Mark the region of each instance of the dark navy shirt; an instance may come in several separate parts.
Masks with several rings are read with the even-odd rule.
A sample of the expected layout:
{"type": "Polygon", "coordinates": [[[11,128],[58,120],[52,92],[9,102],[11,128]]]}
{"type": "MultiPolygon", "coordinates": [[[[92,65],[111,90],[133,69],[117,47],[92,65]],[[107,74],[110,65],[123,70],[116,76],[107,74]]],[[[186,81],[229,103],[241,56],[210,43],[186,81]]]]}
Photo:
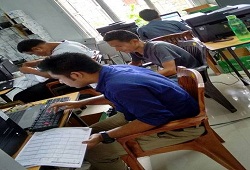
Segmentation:
{"type": "Polygon", "coordinates": [[[104,94],[105,97],[112,102],[113,102],[117,110],[121,112],[125,115],[126,120],[131,121],[138,119],[138,120],[151,125],[157,126],[165,124],[170,121],[178,119],[196,116],[198,113],[198,105],[196,101],[185,91],[175,82],[163,76],[148,69],[127,65],[115,65],[111,66],[103,66],[100,72],[99,79],[96,90],[104,94]]]}

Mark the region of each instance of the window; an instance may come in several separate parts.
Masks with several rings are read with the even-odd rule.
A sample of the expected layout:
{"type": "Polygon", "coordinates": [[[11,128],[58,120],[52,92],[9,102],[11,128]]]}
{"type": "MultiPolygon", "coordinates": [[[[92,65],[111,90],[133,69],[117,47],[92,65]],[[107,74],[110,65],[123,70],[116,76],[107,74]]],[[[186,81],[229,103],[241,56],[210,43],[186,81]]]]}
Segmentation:
{"type": "Polygon", "coordinates": [[[113,11],[119,18],[122,21],[135,21],[130,18],[130,14],[138,14],[139,12],[140,11],[146,8],[149,8],[145,2],[144,0],[103,0],[113,11]],[[136,10],[132,11],[132,9],[133,8],[136,10]]]}
{"type": "Polygon", "coordinates": [[[172,0],[151,0],[151,1],[159,12],[161,14],[169,13],[171,12],[178,11],[181,15],[185,15],[185,12],[181,10],[192,7],[192,4],[187,0],[178,0],[180,1],[172,0]]]}
{"type": "Polygon", "coordinates": [[[93,37],[97,39],[97,40],[102,38],[101,37],[97,31],[95,29],[112,23],[114,22],[106,13],[101,7],[99,4],[92,0],[86,0],[82,1],[76,0],[55,0],[60,7],[65,10],[68,15],[72,18],[81,29],[91,37],[93,37]]]}
{"type": "Polygon", "coordinates": [[[86,34],[97,39],[98,40],[103,39],[96,30],[98,28],[103,27],[115,22],[119,21],[123,21],[130,22],[136,19],[132,17],[137,17],[139,12],[143,9],[148,8],[154,8],[158,10],[160,14],[163,14],[171,12],[177,11],[182,14],[185,13],[181,10],[192,7],[190,0],[80,0],[53,0],[75,21],[75,22],[86,34]]]}

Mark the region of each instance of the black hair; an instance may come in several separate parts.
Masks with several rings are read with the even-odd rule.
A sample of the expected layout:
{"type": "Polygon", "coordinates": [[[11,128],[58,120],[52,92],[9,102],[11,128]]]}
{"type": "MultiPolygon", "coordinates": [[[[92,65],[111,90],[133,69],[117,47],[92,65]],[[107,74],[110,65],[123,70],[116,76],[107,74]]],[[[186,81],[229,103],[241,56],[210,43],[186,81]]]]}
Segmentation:
{"type": "Polygon", "coordinates": [[[38,65],[38,69],[43,72],[51,72],[52,74],[63,75],[69,77],[70,73],[76,71],[80,71],[88,73],[94,73],[98,72],[101,68],[102,66],[98,63],[85,54],[79,53],[71,53],[67,52],[61,54],[55,55],[48,57],[41,61],[38,65]]]}
{"type": "Polygon", "coordinates": [[[143,20],[147,21],[151,21],[160,17],[158,12],[156,10],[152,9],[145,9],[139,12],[139,15],[143,20]]]}
{"type": "Polygon", "coordinates": [[[17,46],[17,50],[21,53],[25,52],[29,52],[33,50],[30,50],[34,47],[36,47],[38,45],[46,43],[46,41],[39,39],[26,39],[28,40],[24,40],[18,43],[17,46]]]}
{"type": "Polygon", "coordinates": [[[127,30],[113,30],[108,32],[107,32],[104,36],[103,40],[107,42],[110,41],[117,40],[123,42],[128,42],[133,39],[139,39],[138,35],[137,35],[134,33],[127,30]]]}

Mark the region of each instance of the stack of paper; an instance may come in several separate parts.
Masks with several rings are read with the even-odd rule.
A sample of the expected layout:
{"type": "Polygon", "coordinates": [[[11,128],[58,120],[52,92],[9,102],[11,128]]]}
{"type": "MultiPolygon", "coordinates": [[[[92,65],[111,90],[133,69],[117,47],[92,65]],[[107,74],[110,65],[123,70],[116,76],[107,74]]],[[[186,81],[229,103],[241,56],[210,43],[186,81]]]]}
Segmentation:
{"type": "Polygon", "coordinates": [[[28,167],[40,165],[54,166],[63,167],[80,168],[82,164],[86,150],[87,146],[86,144],[82,144],[82,141],[88,140],[91,132],[91,128],[85,127],[66,127],[62,128],[56,128],[48,130],[41,132],[36,132],[27,143],[21,151],[16,158],[16,161],[20,163],[23,166],[28,167]]]}

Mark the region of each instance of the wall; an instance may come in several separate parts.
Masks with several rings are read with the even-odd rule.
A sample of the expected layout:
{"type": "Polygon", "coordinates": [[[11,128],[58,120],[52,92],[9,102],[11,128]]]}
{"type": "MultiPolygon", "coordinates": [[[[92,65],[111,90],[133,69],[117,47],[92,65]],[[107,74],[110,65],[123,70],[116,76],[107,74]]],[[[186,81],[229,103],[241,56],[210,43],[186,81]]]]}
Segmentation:
{"type": "Polygon", "coordinates": [[[41,24],[54,40],[60,40],[64,39],[76,41],[81,42],[84,40],[82,39],[88,38],[86,34],[79,29],[69,18],[68,16],[61,11],[61,9],[54,4],[53,0],[0,0],[0,8],[1,8],[5,11],[17,10],[17,9],[21,10],[25,13],[30,16],[40,24],[41,24]]]}

